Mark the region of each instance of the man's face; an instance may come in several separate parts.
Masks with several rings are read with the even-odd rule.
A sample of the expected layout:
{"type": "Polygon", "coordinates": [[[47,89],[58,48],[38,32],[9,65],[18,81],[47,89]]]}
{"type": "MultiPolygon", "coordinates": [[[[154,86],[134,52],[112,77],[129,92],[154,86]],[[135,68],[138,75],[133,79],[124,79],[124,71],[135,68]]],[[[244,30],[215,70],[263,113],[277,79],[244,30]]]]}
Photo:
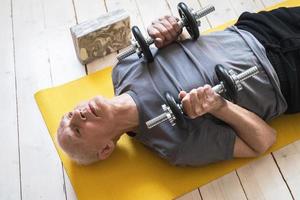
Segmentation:
{"type": "Polygon", "coordinates": [[[107,142],[112,140],[110,133],[113,131],[112,118],[109,105],[107,100],[101,97],[96,97],[88,101],[82,103],[75,108],[70,112],[64,115],[61,121],[58,133],[58,138],[63,149],[72,154],[72,151],[75,155],[80,149],[83,152],[87,151],[94,152],[95,156],[99,157],[98,153],[99,149],[103,148],[107,142]]]}

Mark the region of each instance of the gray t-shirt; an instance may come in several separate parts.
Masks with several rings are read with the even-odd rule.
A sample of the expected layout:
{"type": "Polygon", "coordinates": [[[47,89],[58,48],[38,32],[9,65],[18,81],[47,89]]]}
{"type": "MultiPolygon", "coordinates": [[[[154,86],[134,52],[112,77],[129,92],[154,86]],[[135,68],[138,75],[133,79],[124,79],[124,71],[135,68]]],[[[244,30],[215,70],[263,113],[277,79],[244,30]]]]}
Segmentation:
{"type": "Polygon", "coordinates": [[[220,64],[239,73],[255,65],[261,70],[259,74],[243,83],[243,90],[238,93],[237,104],[255,113],[265,120],[269,120],[279,115],[285,111],[287,106],[280,89],[278,78],[267,57],[263,46],[248,32],[232,27],[225,30],[200,37],[197,41],[187,40],[181,43],[176,42],[162,49],[152,49],[155,58],[153,63],[146,63],[141,59],[137,60],[135,55],[129,57],[115,67],[112,76],[116,96],[125,92],[133,97],[139,112],[139,126],[135,138],[158,153],[162,157],[177,165],[189,165],[196,166],[218,161],[231,159],[233,155],[233,149],[236,135],[234,130],[227,124],[209,114],[193,119],[187,119],[187,128],[173,127],[167,122],[148,130],[144,122],[162,113],[161,105],[165,103],[164,93],[168,92],[176,98],[181,90],[189,91],[205,84],[216,85],[218,81],[214,69],[216,64],[220,64]]]}

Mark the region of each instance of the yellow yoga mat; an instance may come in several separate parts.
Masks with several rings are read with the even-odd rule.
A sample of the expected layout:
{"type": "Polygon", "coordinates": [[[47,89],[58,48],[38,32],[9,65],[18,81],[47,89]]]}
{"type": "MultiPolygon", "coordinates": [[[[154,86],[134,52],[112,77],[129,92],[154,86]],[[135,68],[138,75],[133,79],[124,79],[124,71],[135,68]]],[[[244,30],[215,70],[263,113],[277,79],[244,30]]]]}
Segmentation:
{"type": "MultiPolygon", "coordinates": [[[[142,145],[134,141],[127,136],[123,136],[119,142],[118,147],[111,157],[107,160],[103,162],[89,166],[79,166],[75,164],[59,149],[55,138],[56,130],[62,115],[73,108],[78,103],[99,94],[108,97],[113,97],[113,89],[111,77],[111,67],[63,85],[40,91],[35,94],[35,98],[52,138],[79,200],[139,200],[165,200],[172,199],[194,189],[230,172],[231,171],[244,165],[254,159],[237,159],[196,168],[171,166],[154,153],[150,151],[142,145]]],[[[278,138],[276,143],[270,151],[278,149],[296,140],[300,139],[300,114],[295,115],[283,116],[272,121],[271,124],[278,132],[278,138]]],[[[290,0],[276,6],[299,6],[300,2],[297,0],[290,0]]],[[[227,24],[217,29],[221,29],[230,24],[227,24]]]]}

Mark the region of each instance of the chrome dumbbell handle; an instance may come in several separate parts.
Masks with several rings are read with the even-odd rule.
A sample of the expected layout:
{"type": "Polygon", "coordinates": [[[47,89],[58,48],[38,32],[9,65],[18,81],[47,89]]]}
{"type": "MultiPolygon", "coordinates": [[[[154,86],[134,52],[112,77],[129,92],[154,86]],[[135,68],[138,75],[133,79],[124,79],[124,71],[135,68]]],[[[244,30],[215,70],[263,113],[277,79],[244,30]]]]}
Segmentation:
{"type": "MultiPolygon", "coordinates": [[[[197,11],[195,11],[191,10],[198,24],[199,27],[200,23],[199,19],[214,11],[215,10],[214,6],[210,5],[209,5],[205,7],[204,8],[197,11]]],[[[126,50],[118,55],[117,58],[120,61],[129,56],[135,53],[138,53],[138,55],[140,51],[139,46],[136,42],[132,42],[134,43],[126,50]]],[[[182,28],[187,25],[184,19],[179,19],[178,24],[180,27],[181,28],[182,28]]],[[[152,38],[148,37],[146,40],[147,44],[150,45],[154,43],[154,41],[152,38]]]]}
{"type": "Polygon", "coordinates": [[[215,7],[211,5],[209,5],[207,6],[202,9],[195,12],[193,12],[193,14],[195,17],[197,21],[201,18],[205,16],[214,11],[215,11],[215,7]]]}
{"type": "MultiPolygon", "coordinates": [[[[256,66],[254,66],[238,74],[232,74],[231,76],[234,80],[234,82],[238,89],[238,91],[242,89],[241,82],[242,82],[251,77],[259,73],[258,67],[256,66]]],[[[223,84],[221,80],[220,84],[215,85],[212,89],[217,93],[220,94],[226,90],[226,89],[223,84]]]]}
{"type": "MultiPolygon", "coordinates": [[[[125,51],[120,53],[117,55],[117,59],[120,61],[131,55],[135,53],[138,53],[138,55],[140,51],[139,46],[137,43],[137,42],[134,41],[133,44],[128,47],[125,51]]],[[[150,45],[154,43],[154,40],[151,38],[146,38],[146,41],[148,45],[150,45]]]]}
{"type": "MultiPolygon", "coordinates": [[[[122,52],[117,55],[117,59],[120,61],[129,56],[135,53],[138,53],[138,55],[140,51],[139,46],[137,43],[137,42],[134,41],[132,45],[128,46],[130,47],[128,48],[123,52],[122,52]]],[[[150,45],[154,43],[154,40],[151,38],[146,38],[146,41],[148,45],[150,45]]]]}
{"type": "MultiPolygon", "coordinates": [[[[162,105],[164,112],[162,114],[146,122],[147,128],[150,129],[158,125],[163,122],[168,120],[171,124],[173,127],[176,123],[175,122],[176,118],[173,113],[169,106],[168,106],[164,104],[162,105]]],[[[250,68],[235,76],[236,84],[239,84],[249,78],[259,73],[258,67],[256,66],[254,66],[250,68]]],[[[217,93],[219,94],[226,90],[221,80],[220,84],[215,85],[212,89],[217,93]]],[[[182,104],[179,104],[179,107],[182,108],[182,104]]]]}
{"type": "Polygon", "coordinates": [[[259,73],[258,67],[256,66],[254,66],[236,75],[236,79],[237,83],[243,82],[245,80],[259,73]]]}
{"type": "MultiPolygon", "coordinates": [[[[167,120],[168,120],[167,113],[163,112],[165,113],[163,113],[160,115],[152,119],[151,119],[148,121],[146,123],[147,128],[150,129],[160,124],[161,123],[162,123],[167,120]]],[[[170,114],[172,114],[171,112],[170,114]]]]}
{"type": "Polygon", "coordinates": [[[234,81],[235,85],[237,89],[237,91],[243,90],[241,89],[243,88],[241,82],[242,82],[247,79],[255,75],[260,72],[259,71],[258,68],[255,66],[249,69],[244,71],[239,74],[237,74],[232,70],[228,70],[233,72],[231,72],[230,71],[231,76],[234,81]]]}
{"type": "MultiPolygon", "coordinates": [[[[215,11],[215,7],[213,5],[209,5],[199,10],[195,11],[192,9],[190,9],[190,10],[192,14],[196,20],[197,21],[197,25],[199,26],[201,25],[200,18],[201,18],[205,16],[214,11],[215,11]]],[[[187,25],[185,21],[184,23],[184,19],[180,19],[178,22],[179,25],[181,29],[182,28],[187,25]]]]}
{"type": "Polygon", "coordinates": [[[137,52],[136,51],[137,48],[132,45],[128,48],[128,49],[123,52],[119,53],[117,56],[117,58],[119,61],[124,59],[129,56],[137,52]]]}
{"type": "Polygon", "coordinates": [[[154,127],[155,126],[156,126],[161,123],[168,120],[171,124],[173,126],[175,125],[175,121],[176,119],[174,115],[169,106],[168,106],[164,104],[163,103],[162,107],[164,111],[162,114],[146,122],[147,128],[150,129],[154,127]]]}

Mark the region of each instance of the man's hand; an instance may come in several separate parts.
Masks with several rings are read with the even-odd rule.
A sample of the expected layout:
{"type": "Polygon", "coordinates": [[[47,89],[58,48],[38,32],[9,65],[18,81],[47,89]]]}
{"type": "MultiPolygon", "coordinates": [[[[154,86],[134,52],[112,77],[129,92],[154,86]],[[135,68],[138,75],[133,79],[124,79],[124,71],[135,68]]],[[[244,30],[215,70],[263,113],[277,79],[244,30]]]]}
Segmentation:
{"type": "Polygon", "coordinates": [[[172,16],[164,16],[155,21],[149,26],[147,30],[150,37],[154,39],[154,44],[155,42],[156,47],[160,48],[165,46],[176,40],[182,31],[182,29],[177,22],[178,20],[176,17],[172,16]]]}
{"type": "Polygon", "coordinates": [[[224,105],[226,104],[226,100],[212,90],[211,86],[207,85],[203,86],[205,87],[200,87],[196,89],[192,89],[189,93],[184,92],[186,91],[181,91],[179,94],[179,99],[181,99],[181,102],[183,106],[184,111],[189,117],[193,119],[200,116],[205,114],[206,113],[210,113],[214,112],[218,110],[224,105]]]}

